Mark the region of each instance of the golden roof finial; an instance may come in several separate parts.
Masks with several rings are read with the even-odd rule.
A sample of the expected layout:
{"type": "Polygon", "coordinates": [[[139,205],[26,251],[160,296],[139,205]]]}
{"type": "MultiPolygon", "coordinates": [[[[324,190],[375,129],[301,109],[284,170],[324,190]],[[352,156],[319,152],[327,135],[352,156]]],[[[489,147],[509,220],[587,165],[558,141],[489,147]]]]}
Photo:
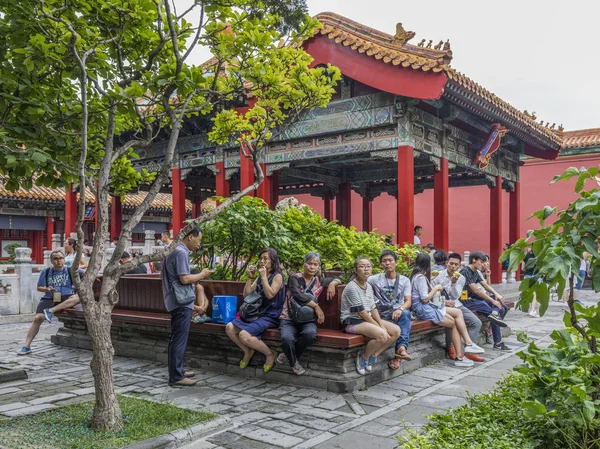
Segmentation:
{"type": "Polygon", "coordinates": [[[423,39],[419,42],[418,47],[424,47],[426,40],[427,39],[423,39]]]}
{"type": "Polygon", "coordinates": [[[415,36],[415,32],[410,31],[406,31],[402,25],[402,23],[397,23],[396,28],[396,33],[394,37],[394,41],[399,44],[403,45],[410,40],[415,36]]]}
{"type": "Polygon", "coordinates": [[[451,50],[451,46],[449,40],[449,39],[444,43],[443,48],[444,51],[449,51],[451,50]]]}
{"type": "Polygon", "coordinates": [[[426,48],[431,49],[432,47],[432,45],[433,41],[431,40],[430,39],[426,47],[426,48]]]}
{"type": "Polygon", "coordinates": [[[550,128],[552,130],[554,130],[556,125],[557,124],[553,123],[550,128]]]}
{"type": "Polygon", "coordinates": [[[562,124],[560,126],[559,124],[558,131],[563,132],[564,130],[564,128],[562,124]]]}
{"type": "Polygon", "coordinates": [[[442,40],[436,45],[435,45],[434,49],[437,50],[441,50],[444,43],[444,41],[442,40]]]}

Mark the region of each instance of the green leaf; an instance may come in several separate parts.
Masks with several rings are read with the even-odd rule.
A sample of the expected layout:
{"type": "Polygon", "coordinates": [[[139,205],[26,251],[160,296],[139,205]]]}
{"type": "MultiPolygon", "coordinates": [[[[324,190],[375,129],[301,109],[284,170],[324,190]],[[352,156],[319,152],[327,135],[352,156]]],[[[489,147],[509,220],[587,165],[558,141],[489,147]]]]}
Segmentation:
{"type": "Polygon", "coordinates": [[[584,418],[587,422],[591,422],[594,420],[596,412],[595,408],[594,403],[588,400],[587,400],[583,402],[583,414],[584,418]]]}
{"type": "Polygon", "coordinates": [[[564,171],[561,175],[555,176],[551,182],[551,184],[553,184],[561,180],[567,180],[573,178],[571,177],[579,176],[579,170],[574,167],[570,167],[564,171]]]}
{"type": "Polygon", "coordinates": [[[546,414],[547,411],[544,405],[537,401],[523,401],[523,408],[525,416],[529,418],[534,418],[540,415],[546,414]]]}

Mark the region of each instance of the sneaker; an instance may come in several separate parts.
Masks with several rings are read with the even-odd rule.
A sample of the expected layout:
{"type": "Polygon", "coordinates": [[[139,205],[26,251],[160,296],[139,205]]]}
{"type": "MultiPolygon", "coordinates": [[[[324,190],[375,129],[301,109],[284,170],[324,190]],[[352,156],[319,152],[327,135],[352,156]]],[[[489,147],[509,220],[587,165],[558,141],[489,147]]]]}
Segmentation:
{"type": "Polygon", "coordinates": [[[453,345],[451,345],[447,347],[447,355],[450,360],[455,360],[457,355],[456,352],[456,351],[453,345]]]}
{"type": "Polygon", "coordinates": [[[366,373],[367,360],[364,360],[362,351],[359,351],[356,356],[355,364],[357,372],[361,375],[365,375],[366,373]]]}
{"type": "Polygon", "coordinates": [[[488,316],[489,320],[501,327],[507,327],[507,323],[504,321],[497,315],[493,313],[489,315],[488,316]]]}
{"type": "Polygon", "coordinates": [[[197,382],[198,381],[188,378],[184,377],[184,378],[178,381],[174,382],[169,382],[169,386],[194,386],[197,382]]]}
{"type": "Polygon", "coordinates": [[[201,323],[203,322],[201,316],[197,315],[193,315],[195,316],[192,316],[191,321],[193,323],[201,323]]]}
{"type": "Polygon", "coordinates": [[[481,354],[485,352],[485,350],[474,343],[468,345],[465,344],[464,348],[464,352],[470,354],[481,354]]]}
{"type": "Polygon", "coordinates": [[[30,347],[22,347],[21,349],[17,351],[17,355],[23,355],[30,354],[32,351],[30,347]]]}
{"type": "Polygon", "coordinates": [[[43,310],[45,317],[45,318],[48,323],[52,323],[53,313],[48,310],[50,309],[45,309],[43,310]]]}
{"type": "Polygon", "coordinates": [[[191,371],[185,371],[184,373],[184,377],[189,378],[195,377],[196,373],[195,372],[190,370],[191,371]]]}
{"type": "Polygon", "coordinates": [[[292,371],[297,375],[301,375],[305,374],[306,371],[305,370],[297,360],[295,364],[292,368],[292,371]]]}
{"type": "Polygon", "coordinates": [[[284,364],[288,363],[288,359],[285,353],[284,354],[283,352],[279,354],[276,360],[276,363],[281,365],[284,364]]]}
{"type": "Polygon", "coordinates": [[[378,358],[372,355],[371,355],[367,361],[367,364],[365,368],[367,371],[368,372],[372,372],[372,369],[378,358]]]}
{"type": "Polygon", "coordinates": [[[485,358],[480,356],[476,354],[465,354],[464,357],[475,362],[485,362],[486,360],[485,358]]]}
{"type": "Polygon", "coordinates": [[[496,343],[493,345],[493,349],[498,350],[505,351],[509,351],[512,349],[507,346],[506,346],[504,342],[499,342],[501,343],[496,343]]]}
{"type": "Polygon", "coordinates": [[[212,321],[211,317],[209,317],[209,316],[205,314],[201,316],[203,317],[203,322],[206,322],[207,323],[212,321]]]}
{"type": "Polygon", "coordinates": [[[454,362],[454,365],[458,367],[470,367],[474,365],[474,363],[472,360],[463,357],[462,359],[456,358],[454,362]]]}

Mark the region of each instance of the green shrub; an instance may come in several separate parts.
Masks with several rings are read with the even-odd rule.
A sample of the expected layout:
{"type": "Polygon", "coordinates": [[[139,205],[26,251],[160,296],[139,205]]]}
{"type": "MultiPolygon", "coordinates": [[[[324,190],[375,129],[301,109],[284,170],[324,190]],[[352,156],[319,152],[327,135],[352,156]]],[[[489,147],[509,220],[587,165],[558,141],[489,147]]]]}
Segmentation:
{"type": "Polygon", "coordinates": [[[497,388],[488,393],[468,397],[468,404],[459,407],[447,413],[436,413],[430,416],[430,421],[418,433],[410,429],[405,437],[398,437],[401,449],[482,449],[486,448],[503,449],[531,449],[540,447],[534,437],[529,434],[529,426],[536,425],[536,420],[526,417],[521,404],[524,400],[529,380],[526,376],[513,375],[500,382],[497,388]]]}

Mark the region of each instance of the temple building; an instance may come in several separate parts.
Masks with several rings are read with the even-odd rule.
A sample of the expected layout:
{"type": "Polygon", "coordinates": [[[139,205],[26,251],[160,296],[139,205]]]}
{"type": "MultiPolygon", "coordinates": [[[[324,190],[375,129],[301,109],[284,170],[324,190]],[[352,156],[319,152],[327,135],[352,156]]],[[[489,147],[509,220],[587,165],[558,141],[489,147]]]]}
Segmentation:
{"type": "MultiPolygon", "coordinates": [[[[262,165],[266,177],[256,194],[273,207],[280,197],[294,195],[329,219],[364,230],[378,229],[381,233],[393,233],[396,243],[412,242],[414,225],[424,226],[423,243],[433,242],[436,247],[456,251],[483,249],[497,262],[504,244],[523,236],[523,221],[533,203],[542,208],[545,201],[531,187],[543,168],[557,174],[564,160],[596,153],[600,146],[600,130],[563,132],[538,122],[533,115],[518,110],[452,67],[452,52],[449,41],[410,43],[415,35],[398,24],[394,34],[386,34],[330,12],[316,16],[324,26],[302,46],[314,59],[314,65],[333,64],[344,74],[332,102],[325,108],[307,112],[269,144],[262,165]]],[[[253,165],[234,144],[217,147],[208,140],[203,127],[197,127],[179,140],[170,184],[141,226],[152,226],[157,232],[170,221],[174,232],[179,231],[187,214],[197,212],[201,200],[212,195],[226,196],[253,183],[253,165]]],[[[37,188],[13,198],[0,190],[0,200],[11,203],[0,209],[2,224],[6,240],[31,228],[34,248],[43,248],[49,232],[68,233],[74,230],[77,193],[37,188]],[[24,211],[37,210],[38,214],[21,213],[18,228],[12,210],[24,211]],[[47,205],[47,210],[31,207],[37,203],[47,205]]],[[[133,167],[153,170],[159,165],[166,143],[160,141],[139,152],[133,167]]],[[[120,223],[141,193],[125,200],[113,199],[111,235],[119,235],[120,223]]],[[[492,263],[492,282],[500,282],[500,263],[492,263]]],[[[588,163],[599,163],[588,155],[588,163]]],[[[90,214],[90,232],[94,224],[90,214]]]]}

